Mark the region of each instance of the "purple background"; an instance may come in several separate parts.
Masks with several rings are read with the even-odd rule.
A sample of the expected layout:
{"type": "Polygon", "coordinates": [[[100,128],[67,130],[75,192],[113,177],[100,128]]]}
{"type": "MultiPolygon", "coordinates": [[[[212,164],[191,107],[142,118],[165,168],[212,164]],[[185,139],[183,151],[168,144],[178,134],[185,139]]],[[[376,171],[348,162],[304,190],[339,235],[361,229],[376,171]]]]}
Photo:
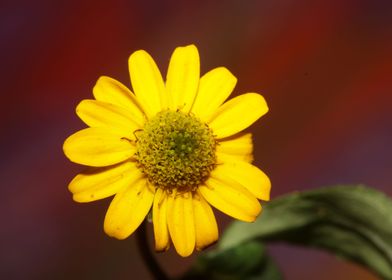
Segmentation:
{"type": "MultiPolygon", "coordinates": [[[[255,163],[269,175],[273,184],[272,197],[294,191],[341,183],[363,183],[391,194],[392,164],[392,78],[392,1],[321,1],[289,0],[267,1],[151,1],[26,1],[2,1],[0,5],[1,136],[0,141],[0,171],[1,179],[0,216],[2,223],[0,227],[0,279],[151,279],[138,255],[133,236],[122,242],[108,237],[102,231],[103,218],[110,199],[87,204],[74,203],[67,189],[68,182],[83,168],[69,162],[62,153],[62,143],[67,136],[83,127],[73,111],[79,100],[92,97],[91,90],[99,75],[109,75],[129,85],[127,58],[136,49],[145,49],[155,58],[164,75],[171,52],[176,46],[194,43],[199,47],[202,74],[216,66],[227,66],[239,79],[235,94],[251,91],[263,93],[271,111],[251,128],[255,135],[255,163]]],[[[319,251],[273,244],[269,249],[285,273],[287,279],[376,279],[368,271],[319,251]]],[[[186,269],[193,258],[183,259],[172,251],[157,256],[170,275],[177,275],[186,269]]],[[[231,219],[217,213],[222,229],[231,219]]]]}

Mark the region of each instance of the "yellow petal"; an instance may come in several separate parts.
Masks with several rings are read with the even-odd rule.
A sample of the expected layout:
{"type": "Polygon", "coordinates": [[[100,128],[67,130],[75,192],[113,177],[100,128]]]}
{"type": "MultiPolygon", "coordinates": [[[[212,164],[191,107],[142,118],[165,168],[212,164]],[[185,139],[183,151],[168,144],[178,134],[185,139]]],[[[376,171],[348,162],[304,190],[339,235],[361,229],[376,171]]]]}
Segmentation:
{"type": "Polygon", "coordinates": [[[148,187],[148,183],[146,179],[142,178],[133,183],[133,185],[117,193],[110,205],[106,214],[104,224],[104,231],[110,236],[120,239],[125,239],[137,229],[148,213],[152,205],[154,197],[153,191],[148,187]]]}
{"type": "Polygon", "coordinates": [[[138,169],[135,162],[128,161],[117,165],[100,168],[92,168],[91,170],[78,174],[70,183],[68,187],[73,194],[73,199],[78,202],[89,202],[105,198],[113,195],[125,188],[131,186],[133,182],[140,178],[142,175],[138,169]]]}
{"type": "Polygon", "coordinates": [[[93,93],[96,100],[103,102],[112,104],[126,109],[132,116],[136,123],[141,124],[145,123],[145,115],[143,111],[134,94],[124,85],[116,80],[105,76],[101,76],[98,80],[96,84],[93,89],[93,93]]]}
{"type": "Polygon", "coordinates": [[[121,162],[131,157],[135,152],[135,147],[129,140],[125,139],[121,132],[102,128],[87,128],[77,132],[66,139],[63,146],[63,150],[66,156],[73,162],[85,165],[98,167],[107,166],[121,162]]]}
{"type": "Polygon", "coordinates": [[[188,256],[193,252],[195,245],[195,229],[193,208],[192,197],[191,193],[174,193],[169,196],[167,217],[168,221],[168,227],[173,244],[178,254],[184,257],[188,256]]]}
{"type": "Polygon", "coordinates": [[[198,50],[193,44],[188,46],[176,48],[171,57],[168,69],[166,85],[167,92],[170,98],[170,108],[173,110],[179,109],[188,113],[194,101],[198,87],[200,75],[200,63],[198,50]]]}
{"type": "Polygon", "coordinates": [[[165,87],[160,71],[152,58],[148,53],[140,49],[132,54],[129,59],[129,68],[131,81],[133,89],[138,100],[148,118],[150,118],[167,106],[166,104],[165,87]]]}
{"type": "Polygon", "coordinates": [[[217,109],[209,124],[210,127],[218,139],[230,136],[247,128],[268,111],[267,105],[264,99],[261,95],[254,93],[248,93],[236,97],[230,100],[217,109]]]}
{"type": "Polygon", "coordinates": [[[219,67],[212,70],[207,73],[201,77],[199,84],[199,89],[194,103],[192,108],[192,112],[202,120],[207,122],[209,118],[216,110],[229,96],[233,90],[236,84],[237,80],[236,78],[230,71],[223,67],[219,67]]]}
{"type": "Polygon", "coordinates": [[[169,248],[170,242],[168,229],[167,222],[167,196],[165,192],[161,189],[157,189],[154,199],[153,208],[153,224],[154,228],[155,246],[155,250],[159,252],[165,251],[169,248]]]}
{"type": "Polygon", "coordinates": [[[210,206],[200,194],[196,192],[193,198],[193,206],[195,223],[196,243],[196,249],[201,250],[209,246],[218,240],[218,228],[214,214],[210,206]]]}
{"type": "Polygon", "coordinates": [[[224,213],[237,219],[248,222],[253,222],[261,211],[261,206],[257,199],[246,189],[238,183],[226,177],[221,178],[219,173],[215,174],[215,170],[211,173],[211,177],[206,181],[205,185],[201,185],[199,188],[200,192],[207,201],[209,203],[216,208],[224,213]]]}
{"type": "Polygon", "coordinates": [[[252,133],[243,133],[238,135],[227,138],[220,140],[217,146],[216,151],[218,159],[218,162],[226,161],[241,160],[249,162],[253,160],[252,152],[253,152],[252,133]]]}
{"type": "Polygon", "coordinates": [[[88,126],[93,127],[100,127],[113,128],[120,129],[126,131],[134,131],[142,127],[142,123],[137,123],[137,119],[134,119],[130,113],[125,109],[121,107],[107,103],[99,101],[93,100],[82,100],[78,105],[76,109],[76,113],[88,126]]]}
{"type": "Polygon", "coordinates": [[[230,178],[239,183],[248,190],[255,196],[260,199],[267,201],[270,199],[270,195],[271,183],[269,179],[265,173],[255,166],[246,162],[242,161],[235,161],[233,162],[226,162],[223,164],[218,164],[214,170],[214,174],[218,174],[222,177],[226,176],[230,178]]]}

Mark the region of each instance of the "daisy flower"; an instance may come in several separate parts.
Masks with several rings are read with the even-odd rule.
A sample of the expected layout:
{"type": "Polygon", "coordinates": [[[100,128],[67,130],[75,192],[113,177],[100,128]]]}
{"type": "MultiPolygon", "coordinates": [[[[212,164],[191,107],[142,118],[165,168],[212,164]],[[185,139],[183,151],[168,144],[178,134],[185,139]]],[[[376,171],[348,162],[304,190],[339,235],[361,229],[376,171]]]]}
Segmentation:
{"type": "Polygon", "coordinates": [[[75,133],[66,139],[63,146],[64,153],[73,162],[91,167],[75,177],[68,186],[76,202],[89,202],[113,196],[104,221],[104,231],[110,236],[123,240],[135,231],[151,210],[156,251],[166,251],[172,243],[180,256],[189,256],[195,249],[200,250],[218,241],[218,226],[211,206],[232,217],[247,222],[253,222],[262,210],[259,200],[269,201],[270,185],[269,178],[255,166],[251,164],[253,148],[251,134],[242,132],[269,110],[263,97],[256,93],[246,93],[225,102],[233,90],[237,80],[225,67],[217,67],[200,77],[200,62],[197,48],[193,45],[176,48],[171,57],[165,83],[155,62],[147,52],[140,50],[133,53],[129,59],[129,70],[133,92],[115,79],[104,76],[99,78],[93,90],[94,99],[80,101],[75,112],[88,127],[75,133]]]}

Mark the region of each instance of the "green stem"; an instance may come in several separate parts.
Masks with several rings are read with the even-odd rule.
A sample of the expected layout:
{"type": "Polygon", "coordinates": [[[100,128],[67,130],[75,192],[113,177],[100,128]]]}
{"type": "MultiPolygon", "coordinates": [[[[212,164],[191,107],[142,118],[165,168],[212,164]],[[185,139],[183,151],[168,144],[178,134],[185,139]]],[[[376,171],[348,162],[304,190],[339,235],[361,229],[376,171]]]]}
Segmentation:
{"type": "Polygon", "coordinates": [[[165,273],[161,268],[151,252],[149,246],[147,238],[147,232],[146,221],[144,221],[140,226],[137,231],[136,234],[137,243],[139,252],[145,263],[155,278],[155,279],[160,280],[169,280],[169,279],[165,273]]]}

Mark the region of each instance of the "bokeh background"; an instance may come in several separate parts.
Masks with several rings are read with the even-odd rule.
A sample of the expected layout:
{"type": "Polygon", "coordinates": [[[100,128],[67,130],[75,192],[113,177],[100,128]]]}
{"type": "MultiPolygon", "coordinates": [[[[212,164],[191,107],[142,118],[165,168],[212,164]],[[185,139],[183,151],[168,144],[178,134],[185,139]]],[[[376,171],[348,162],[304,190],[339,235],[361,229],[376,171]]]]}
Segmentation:
{"type": "MultiPolygon", "coordinates": [[[[145,49],[154,57],[164,76],[171,53],[176,46],[194,43],[200,48],[202,74],[216,66],[227,66],[239,79],[234,95],[253,90],[262,93],[268,102],[271,111],[250,128],[255,134],[256,164],[269,175],[273,183],[273,197],[294,191],[341,183],[363,183],[391,194],[392,164],[392,1],[330,0],[321,1],[289,0],[265,1],[257,0],[237,1],[124,1],[26,1],[2,1],[0,5],[0,56],[1,104],[0,171],[1,185],[0,208],[0,279],[152,279],[137,253],[134,236],[120,242],[105,235],[102,228],[104,215],[110,199],[87,204],[78,204],[72,201],[66,185],[83,167],[70,163],[62,153],[62,143],[67,136],[83,127],[73,111],[79,100],[92,97],[92,87],[100,75],[109,75],[129,85],[127,60],[134,50],[145,49]]],[[[359,266],[344,262],[323,252],[277,244],[268,247],[288,279],[377,279],[359,266]]],[[[172,251],[157,256],[170,275],[178,275],[188,267],[193,258],[182,259],[172,251]]],[[[230,219],[218,214],[222,231],[230,219]]]]}

